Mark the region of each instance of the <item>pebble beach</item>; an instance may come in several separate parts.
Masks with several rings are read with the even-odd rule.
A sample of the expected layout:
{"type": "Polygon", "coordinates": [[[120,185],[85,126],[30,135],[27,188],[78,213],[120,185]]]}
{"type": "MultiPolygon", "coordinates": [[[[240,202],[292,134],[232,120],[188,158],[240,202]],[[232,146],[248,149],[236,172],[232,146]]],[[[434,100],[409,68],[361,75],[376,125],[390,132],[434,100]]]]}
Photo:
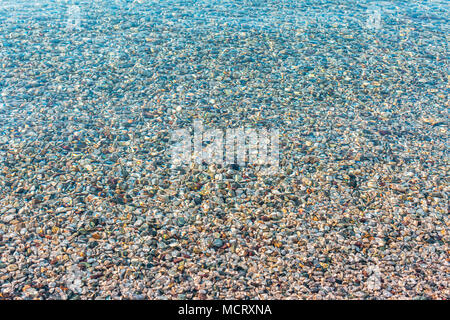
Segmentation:
{"type": "Polygon", "coordinates": [[[0,300],[67,299],[450,299],[448,124],[449,120],[449,2],[445,1],[289,0],[124,1],[0,0],[0,300]],[[195,120],[201,120],[205,127],[221,129],[244,127],[277,129],[279,133],[279,169],[272,175],[264,175],[252,165],[226,165],[210,161],[172,168],[170,134],[179,128],[191,129],[195,120]]]}

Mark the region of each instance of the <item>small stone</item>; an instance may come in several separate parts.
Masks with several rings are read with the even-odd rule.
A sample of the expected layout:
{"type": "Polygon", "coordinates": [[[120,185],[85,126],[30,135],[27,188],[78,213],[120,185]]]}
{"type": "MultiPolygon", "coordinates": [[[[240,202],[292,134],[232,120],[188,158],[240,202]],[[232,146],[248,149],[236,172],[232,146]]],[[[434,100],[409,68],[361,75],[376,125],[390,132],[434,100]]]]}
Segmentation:
{"type": "Polygon", "coordinates": [[[143,223],[144,221],[141,219],[137,219],[134,225],[136,227],[140,227],[143,223]]]}
{"type": "Polygon", "coordinates": [[[8,271],[11,272],[17,271],[19,268],[17,264],[9,264],[7,268],[8,271]]]}
{"type": "Polygon", "coordinates": [[[97,233],[93,233],[92,236],[92,238],[98,240],[102,238],[101,234],[97,233]]]}
{"type": "Polygon", "coordinates": [[[9,214],[11,215],[7,215],[2,218],[2,221],[6,223],[8,223],[15,219],[15,215],[13,214],[9,214]]]}
{"type": "Polygon", "coordinates": [[[220,239],[215,239],[213,242],[213,246],[217,248],[219,248],[223,246],[223,241],[220,239]]]}

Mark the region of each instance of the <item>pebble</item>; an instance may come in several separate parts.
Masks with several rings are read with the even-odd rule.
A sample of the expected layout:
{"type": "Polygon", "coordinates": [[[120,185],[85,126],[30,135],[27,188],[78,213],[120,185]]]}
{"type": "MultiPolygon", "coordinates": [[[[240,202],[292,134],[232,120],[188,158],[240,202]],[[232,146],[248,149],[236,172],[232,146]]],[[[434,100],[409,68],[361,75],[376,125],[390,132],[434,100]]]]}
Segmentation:
{"type": "Polygon", "coordinates": [[[42,0],[15,12],[14,0],[2,0],[0,39],[0,266],[0,295],[2,299],[437,299],[448,299],[448,86],[445,11],[438,3],[380,2],[381,26],[367,25],[371,1],[340,1],[337,7],[329,1],[223,1],[219,3],[183,1],[100,1],[81,3],[80,30],[67,28],[67,2],[42,0]],[[248,163],[225,165],[211,161],[171,169],[170,138],[175,129],[192,129],[195,119],[202,119],[205,129],[274,128],[279,130],[279,170],[268,176],[248,163]]]}
{"type": "Polygon", "coordinates": [[[213,243],[213,246],[217,248],[222,247],[223,245],[223,241],[220,239],[215,239],[213,243]]]}

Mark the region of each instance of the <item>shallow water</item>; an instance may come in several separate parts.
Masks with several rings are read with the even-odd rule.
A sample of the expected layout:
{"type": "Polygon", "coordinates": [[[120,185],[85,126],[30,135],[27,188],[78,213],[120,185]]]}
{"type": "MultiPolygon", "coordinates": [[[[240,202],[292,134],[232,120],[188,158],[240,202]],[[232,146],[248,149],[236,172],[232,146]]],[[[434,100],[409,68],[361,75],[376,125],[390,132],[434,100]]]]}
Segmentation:
{"type": "Polygon", "coordinates": [[[100,1],[32,1],[0,0],[0,293],[7,298],[211,298],[434,298],[449,298],[446,264],[448,245],[448,73],[449,3],[445,1],[100,1]],[[207,158],[204,163],[171,170],[171,134],[182,127],[191,133],[195,118],[207,128],[219,129],[240,128],[277,129],[280,138],[278,171],[265,177],[252,165],[221,166],[207,158]]]}

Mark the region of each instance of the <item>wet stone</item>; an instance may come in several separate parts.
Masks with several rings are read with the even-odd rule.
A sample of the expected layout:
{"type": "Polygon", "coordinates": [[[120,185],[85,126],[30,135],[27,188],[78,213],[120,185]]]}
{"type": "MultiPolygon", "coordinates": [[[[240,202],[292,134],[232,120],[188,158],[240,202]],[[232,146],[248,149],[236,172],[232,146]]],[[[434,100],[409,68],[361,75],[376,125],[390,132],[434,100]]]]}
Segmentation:
{"type": "MultiPolygon", "coordinates": [[[[1,0],[0,15],[0,298],[9,299],[448,299],[448,95],[446,6],[440,1],[398,1],[394,6],[382,1],[333,1],[200,1],[194,6],[188,1],[83,1],[72,4],[80,8],[80,25],[71,25],[69,2],[41,0],[26,6],[15,0],[1,0]],[[278,130],[278,167],[268,175],[264,139],[258,141],[257,163],[252,163],[250,151],[223,162],[208,158],[173,164],[172,136],[179,128],[187,131],[194,152],[194,120],[201,120],[205,130],[216,129],[226,133],[236,129],[278,130]]],[[[203,132],[202,154],[207,155],[207,132],[203,132]]]]}

